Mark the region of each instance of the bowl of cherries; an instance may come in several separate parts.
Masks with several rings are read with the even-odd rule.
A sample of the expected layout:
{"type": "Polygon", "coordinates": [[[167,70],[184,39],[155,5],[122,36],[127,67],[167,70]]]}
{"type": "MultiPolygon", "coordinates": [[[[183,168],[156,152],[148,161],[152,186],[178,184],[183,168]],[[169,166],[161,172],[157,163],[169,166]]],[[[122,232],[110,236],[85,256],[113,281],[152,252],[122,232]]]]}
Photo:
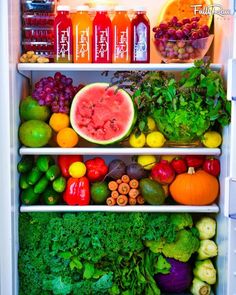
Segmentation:
{"type": "Polygon", "coordinates": [[[166,63],[181,62],[192,62],[196,59],[202,59],[206,54],[210,47],[213,40],[214,35],[209,33],[209,29],[208,25],[200,25],[199,23],[200,17],[186,18],[179,20],[175,15],[170,21],[161,23],[157,26],[153,28],[154,36],[154,42],[159,58],[166,63]]]}

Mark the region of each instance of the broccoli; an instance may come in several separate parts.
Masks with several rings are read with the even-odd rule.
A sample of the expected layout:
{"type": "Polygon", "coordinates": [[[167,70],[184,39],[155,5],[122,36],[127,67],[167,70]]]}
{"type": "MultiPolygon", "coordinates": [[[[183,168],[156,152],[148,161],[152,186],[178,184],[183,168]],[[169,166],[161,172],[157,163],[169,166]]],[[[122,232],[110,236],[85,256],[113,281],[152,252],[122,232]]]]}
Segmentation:
{"type": "Polygon", "coordinates": [[[199,232],[199,236],[200,240],[210,239],[214,237],[216,232],[216,222],[213,218],[207,217],[203,217],[195,223],[197,224],[195,225],[199,232]]]}
{"type": "Polygon", "coordinates": [[[210,240],[201,240],[200,242],[200,246],[198,250],[198,255],[197,259],[200,260],[202,260],[216,256],[217,256],[218,249],[216,243],[214,241],[210,240]]]}
{"type": "Polygon", "coordinates": [[[211,260],[209,259],[205,259],[207,260],[200,261],[196,261],[195,266],[195,267],[193,270],[194,276],[207,283],[211,285],[216,283],[216,270],[211,260]]]}
{"type": "Polygon", "coordinates": [[[176,241],[171,243],[166,243],[163,247],[162,252],[166,257],[173,258],[180,261],[185,262],[187,262],[190,258],[192,254],[198,250],[199,246],[199,241],[197,237],[190,231],[185,229],[178,231],[177,234],[176,241]]]}
{"type": "Polygon", "coordinates": [[[174,224],[176,226],[176,230],[178,231],[187,227],[191,227],[190,228],[193,226],[193,222],[192,217],[190,214],[186,213],[173,213],[175,214],[171,214],[170,219],[173,225],[174,224]]]}

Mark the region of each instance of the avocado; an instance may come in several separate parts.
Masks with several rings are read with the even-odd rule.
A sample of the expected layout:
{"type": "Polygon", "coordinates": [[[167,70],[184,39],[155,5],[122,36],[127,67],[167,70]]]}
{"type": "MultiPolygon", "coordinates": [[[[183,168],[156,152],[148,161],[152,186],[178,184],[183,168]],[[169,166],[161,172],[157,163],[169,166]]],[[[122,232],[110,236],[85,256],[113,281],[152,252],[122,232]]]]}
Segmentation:
{"type": "Polygon", "coordinates": [[[151,205],[160,205],[164,203],[165,199],[165,193],[161,185],[155,181],[148,178],[143,178],[145,179],[141,179],[139,184],[140,188],[141,194],[146,202],[151,205]]]}

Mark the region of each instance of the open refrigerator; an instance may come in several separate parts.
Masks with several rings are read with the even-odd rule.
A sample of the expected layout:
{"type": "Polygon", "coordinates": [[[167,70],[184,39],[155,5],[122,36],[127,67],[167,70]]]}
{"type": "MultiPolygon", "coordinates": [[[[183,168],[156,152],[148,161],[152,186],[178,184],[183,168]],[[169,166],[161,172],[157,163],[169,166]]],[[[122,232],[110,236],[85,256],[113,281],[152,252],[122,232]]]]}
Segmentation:
{"type": "MultiPolygon", "coordinates": [[[[45,74],[49,76],[59,71],[73,78],[75,82],[81,81],[85,83],[103,81],[110,78],[101,76],[101,72],[105,70],[112,72],[119,70],[165,70],[178,72],[190,66],[189,64],[162,64],[156,60],[155,51],[151,43],[151,64],[105,64],[85,64],[18,64],[21,48],[21,6],[19,0],[0,1],[0,34],[1,38],[0,55],[0,67],[1,71],[0,84],[1,93],[0,106],[0,141],[1,145],[0,162],[1,166],[0,189],[0,295],[18,295],[18,273],[17,258],[19,246],[18,235],[18,220],[20,212],[46,212],[50,211],[71,212],[104,210],[109,211],[137,211],[137,207],[122,208],[116,207],[112,208],[103,206],[98,209],[91,206],[82,207],[60,206],[19,206],[19,200],[18,175],[16,167],[21,155],[35,155],[46,154],[57,155],[65,153],[62,148],[32,148],[20,147],[18,136],[18,127],[20,122],[18,109],[20,99],[28,94],[31,86],[45,74]]],[[[236,9],[236,1],[215,1],[226,9],[231,9],[232,15],[224,16],[214,15],[214,32],[215,36],[212,57],[212,68],[223,73],[226,82],[228,99],[232,101],[232,110],[231,125],[224,130],[222,147],[214,149],[198,148],[191,149],[185,148],[137,149],[134,154],[181,155],[195,154],[219,156],[221,164],[220,187],[220,194],[219,203],[214,205],[198,207],[184,206],[141,206],[138,210],[144,212],[184,212],[214,214],[217,221],[217,234],[216,239],[219,249],[217,260],[218,280],[216,291],[216,295],[236,295],[236,200],[235,196],[236,184],[236,85],[234,81],[236,74],[236,18],[233,14],[236,9]]],[[[97,148],[84,147],[84,148],[66,150],[66,154],[82,154],[86,156],[104,155],[110,158],[120,157],[125,159],[134,153],[133,149],[97,148]]],[[[152,28],[161,7],[165,0],[155,2],[151,0],[129,1],[129,5],[145,4],[152,28]]]]}

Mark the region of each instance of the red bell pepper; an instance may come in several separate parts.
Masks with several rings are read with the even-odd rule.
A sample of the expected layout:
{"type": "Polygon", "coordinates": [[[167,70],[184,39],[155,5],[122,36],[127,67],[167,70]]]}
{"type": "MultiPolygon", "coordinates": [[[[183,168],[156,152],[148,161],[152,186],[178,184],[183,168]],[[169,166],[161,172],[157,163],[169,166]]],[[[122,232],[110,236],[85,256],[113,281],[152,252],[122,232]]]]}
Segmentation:
{"type": "Polygon", "coordinates": [[[87,177],[75,178],[70,177],[67,181],[66,189],[63,194],[63,200],[69,205],[78,205],[82,206],[85,205],[89,205],[90,201],[90,190],[89,181],[87,177]]]}
{"type": "Polygon", "coordinates": [[[81,162],[83,161],[83,156],[79,155],[59,155],[58,158],[58,164],[60,168],[61,172],[61,174],[65,177],[70,177],[69,170],[70,165],[73,163],[78,161],[81,162]]]}
{"type": "Polygon", "coordinates": [[[205,159],[205,156],[201,155],[187,155],[183,158],[186,160],[188,167],[198,168],[202,167],[203,163],[205,159]]]}
{"type": "Polygon", "coordinates": [[[212,175],[217,177],[218,175],[219,177],[220,171],[220,163],[218,159],[214,158],[208,158],[210,159],[206,159],[203,164],[203,170],[208,173],[212,175]]]}
{"type": "Polygon", "coordinates": [[[188,168],[187,169],[187,164],[185,160],[185,159],[177,157],[175,158],[171,161],[171,164],[177,174],[185,173],[186,172],[188,168]]]}
{"type": "Polygon", "coordinates": [[[108,167],[103,159],[99,157],[95,157],[95,158],[88,160],[85,163],[87,171],[86,175],[88,178],[90,182],[94,182],[103,180],[108,171],[108,167]]]}

